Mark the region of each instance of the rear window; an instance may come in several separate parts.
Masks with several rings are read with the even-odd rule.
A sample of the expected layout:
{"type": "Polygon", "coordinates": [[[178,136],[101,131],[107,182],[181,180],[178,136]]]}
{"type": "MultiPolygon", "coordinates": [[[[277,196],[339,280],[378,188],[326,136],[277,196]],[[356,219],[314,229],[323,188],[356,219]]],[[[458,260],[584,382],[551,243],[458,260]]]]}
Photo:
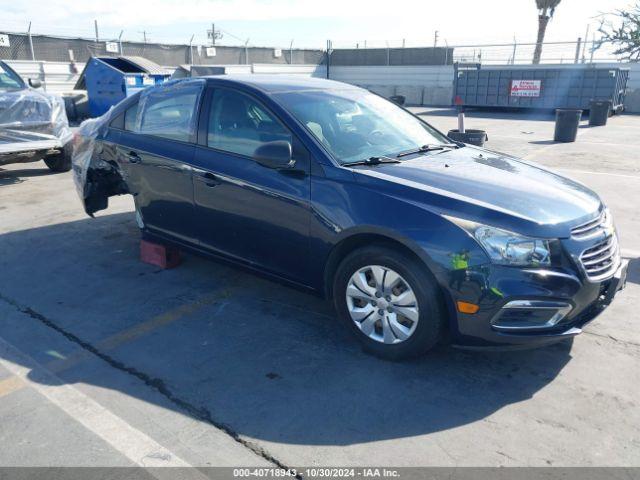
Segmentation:
{"type": "Polygon", "coordinates": [[[131,111],[129,123],[125,114],[125,130],[128,124],[133,130],[143,134],[152,135],[185,142],[191,141],[195,133],[197,114],[197,107],[205,81],[183,82],[166,85],[143,92],[137,108],[141,109],[141,113],[131,111]]]}
{"type": "Polygon", "coordinates": [[[138,102],[131,106],[125,111],[124,116],[124,130],[131,131],[136,131],[136,123],[138,111],[138,102]]]}

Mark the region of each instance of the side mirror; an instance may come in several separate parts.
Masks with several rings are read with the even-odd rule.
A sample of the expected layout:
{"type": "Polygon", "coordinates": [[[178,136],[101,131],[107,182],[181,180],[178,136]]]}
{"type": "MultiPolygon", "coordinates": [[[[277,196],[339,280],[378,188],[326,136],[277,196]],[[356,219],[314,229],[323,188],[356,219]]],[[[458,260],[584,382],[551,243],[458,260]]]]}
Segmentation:
{"type": "Polygon", "coordinates": [[[28,81],[29,85],[33,88],[39,88],[42,86],[42,82],[38,79],[29,78],[28,81]]]}
{"type": "Polygon", "coordinates": [[[293,167],[294,163],[292,159],[292,147],[290,142],[281,140],[264,143],[254,150],[253,159],[258,163],[266,167],[274,169],[288,169],[293,167]]]}

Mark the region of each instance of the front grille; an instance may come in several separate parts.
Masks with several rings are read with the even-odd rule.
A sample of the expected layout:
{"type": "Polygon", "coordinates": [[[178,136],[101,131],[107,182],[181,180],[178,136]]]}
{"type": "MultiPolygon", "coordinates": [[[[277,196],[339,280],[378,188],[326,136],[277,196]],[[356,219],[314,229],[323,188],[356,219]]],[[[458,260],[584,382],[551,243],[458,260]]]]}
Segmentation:
{"type": "Polygon", "coordinates": [[[600,215],[593,219],[587,222],[577,226],[571,229],[571,233],[572,237],[580,240],[585,239],[598,234],[601,232],[600,228],[608,222],[608,214],[607,210],[603,210],[600,215]]]}
{"type": "Polygon", "coordinates": [[[620,252],[615,232],[604,240],[585,250],[580,256],[580,260],[587,276],[590,280],[597,281],[604,279],[610,276],[614,273],[620,262],[620,252]]]}

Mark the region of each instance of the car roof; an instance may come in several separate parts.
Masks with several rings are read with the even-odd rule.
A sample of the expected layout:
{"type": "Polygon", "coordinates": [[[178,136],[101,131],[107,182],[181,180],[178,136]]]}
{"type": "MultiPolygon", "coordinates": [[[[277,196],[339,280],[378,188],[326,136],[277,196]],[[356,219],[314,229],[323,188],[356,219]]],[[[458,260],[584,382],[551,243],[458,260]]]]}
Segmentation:
{"type": "Polygon", "coordinates": [[[225,74],[225,75],[204,76],[210,83],[220,84],[239,85],[245,85],[269,94],[295,91],[314,90],[360,90],[360,88],[350,84],[321,78],[281,74],[225,74]]]}

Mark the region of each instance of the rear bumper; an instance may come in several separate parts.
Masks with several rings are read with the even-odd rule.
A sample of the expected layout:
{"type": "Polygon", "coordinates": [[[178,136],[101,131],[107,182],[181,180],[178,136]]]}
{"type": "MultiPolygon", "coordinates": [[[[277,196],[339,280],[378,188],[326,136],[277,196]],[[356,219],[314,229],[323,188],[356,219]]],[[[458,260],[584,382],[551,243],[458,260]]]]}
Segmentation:
{"type": "Polygon", "coordinates": [[[597,283],[589,282],[574,275],[552,270],[529,270],[495,266],[486,267],[484,272],[469,272],[461,288],[452,293],[453,297],[481,305],[477,314],[455,313],[452,328],[452,343],[457,346],[468,348],[523,348],[540,346],[556,342],[579,334],[584,326],[602,313],[613,300],[618,292],[625,287],[628,262],[623,260],[612,277],[597,283]]]}

